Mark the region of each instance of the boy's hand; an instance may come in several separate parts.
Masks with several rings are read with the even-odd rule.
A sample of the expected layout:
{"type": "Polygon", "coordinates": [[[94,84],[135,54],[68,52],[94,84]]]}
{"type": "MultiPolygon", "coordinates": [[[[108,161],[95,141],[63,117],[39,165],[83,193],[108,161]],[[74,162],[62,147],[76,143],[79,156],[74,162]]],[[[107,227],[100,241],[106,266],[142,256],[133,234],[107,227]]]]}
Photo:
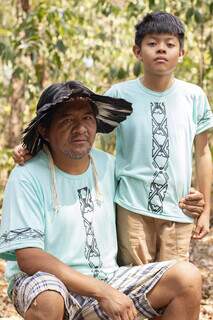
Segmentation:
{"type": "Polygon", "coordinates": [[[196,218],[200,216],[204,210],[204,204],[205,206],[204,198],[202,193],[193,188],[190,188],[190,190],[189,194],[181,199],[180,199],[179,203],[179,207],[182,209],[185,214],[191,216],[192,218],[196,218]]]}
{"type": "Polygon", "coordinates": [[[197,220],[196,227],[193,233],[192,239],[201,239],[206,235],[209,233],[209,214],[206,214],[204,211],[199,218],[197,220]]]}
{"type": "Polygon", "coordinates": [[[110,287],[107,287],[104,293],[104,294],[105,295],[98,299],[99,304],[102,310],[108,315],[110,319],[115,320],[134,320],[137,316],[137,311],[132,300],[126,295],[123,293],[109,286],[110,287]]]}
{"type": "Polygon", "coordinates": [[[28,152],[29,151],[22,146],[24,145],[19,145],[15,147],[13,151],[13,159],[15,162],[16,163],[20,165],[24,165],[24,163],[28,160],[32,158],[31,154],[28,152]]]}

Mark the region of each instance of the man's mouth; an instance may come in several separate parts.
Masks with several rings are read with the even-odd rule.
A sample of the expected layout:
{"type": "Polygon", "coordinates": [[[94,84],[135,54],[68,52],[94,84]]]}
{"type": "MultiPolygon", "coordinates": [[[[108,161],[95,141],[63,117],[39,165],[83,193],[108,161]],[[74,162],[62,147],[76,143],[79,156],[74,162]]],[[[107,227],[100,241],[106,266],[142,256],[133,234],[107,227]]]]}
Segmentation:
{"type": "Polygon", "coordinates": [[[71,142],[72,143],[83,143],[88,142],[88,139],[84,138],[74,138],[76,139],[72,139],[71,142]]]}

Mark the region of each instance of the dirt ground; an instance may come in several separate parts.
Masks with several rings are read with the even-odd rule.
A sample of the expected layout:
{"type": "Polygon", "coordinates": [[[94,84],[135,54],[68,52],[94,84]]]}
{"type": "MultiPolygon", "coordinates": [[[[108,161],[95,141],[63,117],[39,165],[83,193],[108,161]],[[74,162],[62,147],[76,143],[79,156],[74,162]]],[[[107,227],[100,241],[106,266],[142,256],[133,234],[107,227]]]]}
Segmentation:
{"type": "MultiPolygon", "coordinates": [[[[203,240],[197,241],[192,244],[191,255],[190,259],[195,265],[199,267],[203,277],[203,296],[201,305],[200,320],[213,320],[213,227],[210,233],[203,240]]],[[[7,296],[7,285],[5,281],[3,276],[5,265],[4,261],[0,260],[0,319],[2,320],[6,319],[15,320],[21,319],[17,314],[10,302],[7,296]]]]}

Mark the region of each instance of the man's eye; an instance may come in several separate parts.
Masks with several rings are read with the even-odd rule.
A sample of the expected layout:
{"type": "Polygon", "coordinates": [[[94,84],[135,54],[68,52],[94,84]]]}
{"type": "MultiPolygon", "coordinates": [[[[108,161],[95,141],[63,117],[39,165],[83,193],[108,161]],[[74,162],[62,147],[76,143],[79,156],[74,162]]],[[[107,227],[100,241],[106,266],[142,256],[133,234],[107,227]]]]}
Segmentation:
{"type": "Polygon", "coordinates": [[[70,124],[72,123],[72,119],[64,119],[62,122],[63,125],[70,124]]]}
{"type": "Polygon", "coordinates": [[[88,120],[93,120],[95,118],[92,116],[86,116],[85,119],[88,120]]]}

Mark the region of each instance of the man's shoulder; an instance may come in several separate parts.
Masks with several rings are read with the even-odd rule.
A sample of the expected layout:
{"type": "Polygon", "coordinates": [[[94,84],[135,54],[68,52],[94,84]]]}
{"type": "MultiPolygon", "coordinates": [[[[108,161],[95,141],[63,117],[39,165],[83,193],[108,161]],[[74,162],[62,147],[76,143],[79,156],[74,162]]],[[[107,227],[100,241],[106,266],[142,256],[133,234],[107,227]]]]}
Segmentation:
{"type": "Polygon", "coordinates": [[[112,163],[116,162],[115,161],[115,157],[112,155],[102,150],[95,148],[93,148],[91,152],[91,153],[95,160],[102,161],[108,161],[112,163]]]}
{"type": "Polygon", "coordinates": [[[46,159],[46,156],[43,151],[40,151],[38,154],[31,159],[25,162],[24,166],[18,165],[12,170],[10,177],[10,179],[18,178],[21,179],[29,179],[35,176],[36,177],[38,177],[41,173],[41,176],[48,167],[46,159]]]}

